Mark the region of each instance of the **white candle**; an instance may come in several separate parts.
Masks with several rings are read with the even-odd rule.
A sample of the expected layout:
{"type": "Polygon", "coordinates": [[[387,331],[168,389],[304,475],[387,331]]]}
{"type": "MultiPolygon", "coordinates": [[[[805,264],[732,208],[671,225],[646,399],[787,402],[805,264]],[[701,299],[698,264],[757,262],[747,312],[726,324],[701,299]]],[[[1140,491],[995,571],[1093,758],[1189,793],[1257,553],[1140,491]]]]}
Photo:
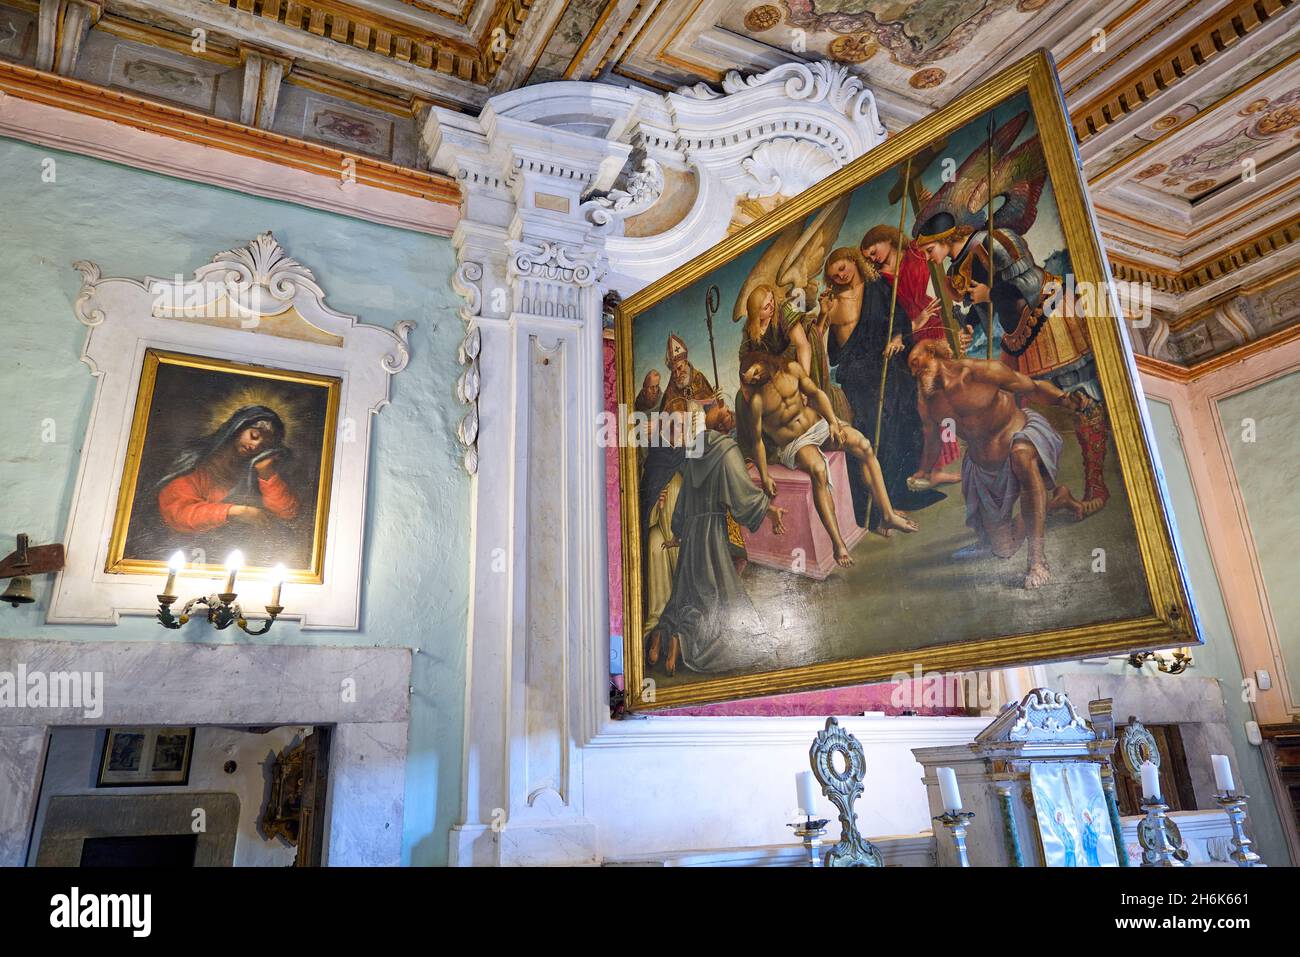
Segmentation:
{"type": "Polygon", "coordinates": [[[936,770],[942,801],[945,811],[956,812],[962,809],[962,802],[955,772],[949,767],[938,767],[936,770]]]}
{"type": "Polygon", "coordinates": [[[237,574],[242,566],[244,559],[241,551],[235,550],[230,553],[226,560],[225,566],[229,574],[227,580],[225,588],[225,593],[234,593],[237,574]]]}
{"type": "Polygon", "coordinates": [[[812,771],[804,771],[796,773],[796,779],[798,802],[798,808],[801,814],[806,817],[813,817],[818,789],[815,777],[812,771]]]}
{"type": "Polygon", "coordinates": [[[168,574],[163,594],[169,596],[175,596],[174,588],[177,575],[186,566],[185,556],[183,551],[178,550],[170,557],[168,565],[168,574]]]}
{"type": "Polygon", "coordinates": [[[272,571],[273,590],[270,604],[278,607],[281,603],[281,593],[282,585],[286,576],[286,571],[283,564],[277,564],[272,571]]]}
{"type": "Polygon", "coordinates": [[[1215,754],[1211,756],[1216,786],[1216,789],[1222,794],[1234,793],[1234,781],[1229,760],[1226,755],[1215,754]]]}
{"type": "Polygon", "coordinates": [[[1143,798],[1148,801],[1160,796],[1159,773],[1157,766],[1148,760],[1141,765],[1141,775],[1143,798]]]}

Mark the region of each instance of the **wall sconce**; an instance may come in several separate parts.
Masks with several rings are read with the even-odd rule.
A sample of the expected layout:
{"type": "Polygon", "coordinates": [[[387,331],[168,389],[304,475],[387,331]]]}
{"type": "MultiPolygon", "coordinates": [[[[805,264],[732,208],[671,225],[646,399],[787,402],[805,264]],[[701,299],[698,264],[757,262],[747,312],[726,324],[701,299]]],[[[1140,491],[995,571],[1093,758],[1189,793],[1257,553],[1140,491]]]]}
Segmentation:
{"type": "Polygon", "coordinates": [[[172,615],[171,608],[178,596],[174,593],[176,577],[186,566],[184,552],[176,551],[168,562],[168,574],[163,593],[158,595],[159,607],[156,620],[165,628],[178,629],[189,621],[193,609],[199,605],[205,606],[207,620],[220,631],[234,624],[251,637],[266,634],[283,609],[280,601],[285,572],[283,565],[276,565],[272,575],[273,586],[271,602],[265,608],[269,617],[259,628],[250,629],[237,600],[235,589],[236,577],[243,564],[242,552],[234,551],[227,558],[225,567],[228,573],[224,591],[213,595],[195,597],[183,604],[179,616],[172,615]]]}
{"type": "Polygon", "coordinates": [[[20,533],[17,537],[17,549],[0,561],[0,578],[10,578],[8,586],[0,596],[0,601],[7,602],[14,607],[34,602],[30,576],[59,571],[64,567],[64,548],[62,544],[30,546],[28,534],[20,533]]]}
{"type": "Polygon", "coordinates": [[[1166,653],[1161,651],[1145,652],[1134,653],[1129,656],[1128,663],[1135,668],[1140,670],[1146,661],[1150,660],[1155,662],[1160,672],[1175,675],[1185,672],[1194,663],[1190,647],[1182,647],[1169,650],[1170,657],[1166,657],[1166,653]]]}

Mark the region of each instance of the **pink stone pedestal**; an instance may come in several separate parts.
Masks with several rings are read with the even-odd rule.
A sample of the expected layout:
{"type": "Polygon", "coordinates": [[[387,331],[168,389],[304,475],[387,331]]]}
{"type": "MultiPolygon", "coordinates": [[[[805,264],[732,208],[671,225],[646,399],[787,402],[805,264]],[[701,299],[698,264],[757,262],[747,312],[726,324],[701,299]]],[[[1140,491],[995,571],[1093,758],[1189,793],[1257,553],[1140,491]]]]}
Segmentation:
{"type": "MultiPolygon", "coordinates": [[[[772,533],[770,521],[765,519],[757,533],[743,530],[749,561],[759,565],[798,573],[817,580],[824,580],[836,567],[831,539],[817,513],[812,494],[811,478],[802,471],[788,469],[778,464],[769,464],[769,472],[777,487],[776,505],[786,509],[783,521],[787,533],[779,536],[772,533]],[[795,548],[803,552],[803,568],[797,568],[795,548]]],[[[841,535],[850,551],[867,531],[856,524],[844,451],[831,451],[827,453],[833,501],[841,535]]],[[[758,481],[757,469],[751,464],[748,471],[757,485],[758,481]]]]}

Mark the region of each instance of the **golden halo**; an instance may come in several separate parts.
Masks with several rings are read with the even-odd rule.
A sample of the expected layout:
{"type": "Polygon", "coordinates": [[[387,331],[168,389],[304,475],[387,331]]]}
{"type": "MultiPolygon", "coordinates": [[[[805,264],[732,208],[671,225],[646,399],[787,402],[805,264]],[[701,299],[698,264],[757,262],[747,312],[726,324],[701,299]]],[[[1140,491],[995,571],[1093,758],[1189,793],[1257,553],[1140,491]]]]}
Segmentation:
{"type": "Polygon", "coordinates": [[[260,405],[271,409],[278,414],[285,426],[284,445],[293,444],[295,424],[307,439],[312,429],[302,428],[314,413],[318,414],[321,407],[309,390],[276,388],[272,383],[262,384],[246,383],[232,389],[222,398],[215,401],[208,406],[208,432],[215,432],[239,409],[247,406],[260,405]]]}

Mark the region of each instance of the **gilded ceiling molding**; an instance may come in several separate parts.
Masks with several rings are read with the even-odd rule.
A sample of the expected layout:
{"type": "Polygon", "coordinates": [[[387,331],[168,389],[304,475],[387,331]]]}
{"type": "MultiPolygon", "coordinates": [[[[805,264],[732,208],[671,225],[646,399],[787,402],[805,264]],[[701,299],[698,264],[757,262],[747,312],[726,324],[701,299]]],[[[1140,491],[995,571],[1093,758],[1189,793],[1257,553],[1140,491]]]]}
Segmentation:
{"type": "Polygon", "coordinates": [[[342,182],[346,180],[447,205],[459,206],[460,187],[446,175],[407,168],[353,153],[140,98],[114,90],[0,61],[0,92],[19,98],[122,124],[167,137],[256,158],[342,182]]]}
{"type": "Polygon", "coordinates": [[[1166,47],[1155,57],[1128,73],[1102,93],[1071,111],[1071,120],[1078,140],[1081,144],[1160,94],[1169,86],[1206,64],[1257,28],[1293,5],[1296,0],[1238,0],[1191,29],[1176,42],[1166,47]]]}
{"type": "Polygon", "coordinates": [[[225,0],[220,0],[224,6],[245,13],[257,13],[260,17],[359,49],[473,82],[483,82],[483,66],[480,51],[471,46],[415,28],[408,24],[382,17],[361,8],[319,0],[225,0]]]}
{"type": "Polygon", "coordinates": [[[500,0],[479,42],[479,51],[483,67],[483,77],[482,82],[486,83],[496,76],[515,42],[537,0],[500,0]]]}
{"type": "Polygon", "coordinates": [[[1179,271],[1165,270],[1110,251],[1108,256],[1115,278],[1124,281],[1147,282],[1154,290],[1175,294],[1182,294],[1205,286],[1249,265],[1253,265],[1263,259],[1300,240],[1300,219],[1292,219],[1269,229],[1229,248],[1211,258],[1179,271]]]}

